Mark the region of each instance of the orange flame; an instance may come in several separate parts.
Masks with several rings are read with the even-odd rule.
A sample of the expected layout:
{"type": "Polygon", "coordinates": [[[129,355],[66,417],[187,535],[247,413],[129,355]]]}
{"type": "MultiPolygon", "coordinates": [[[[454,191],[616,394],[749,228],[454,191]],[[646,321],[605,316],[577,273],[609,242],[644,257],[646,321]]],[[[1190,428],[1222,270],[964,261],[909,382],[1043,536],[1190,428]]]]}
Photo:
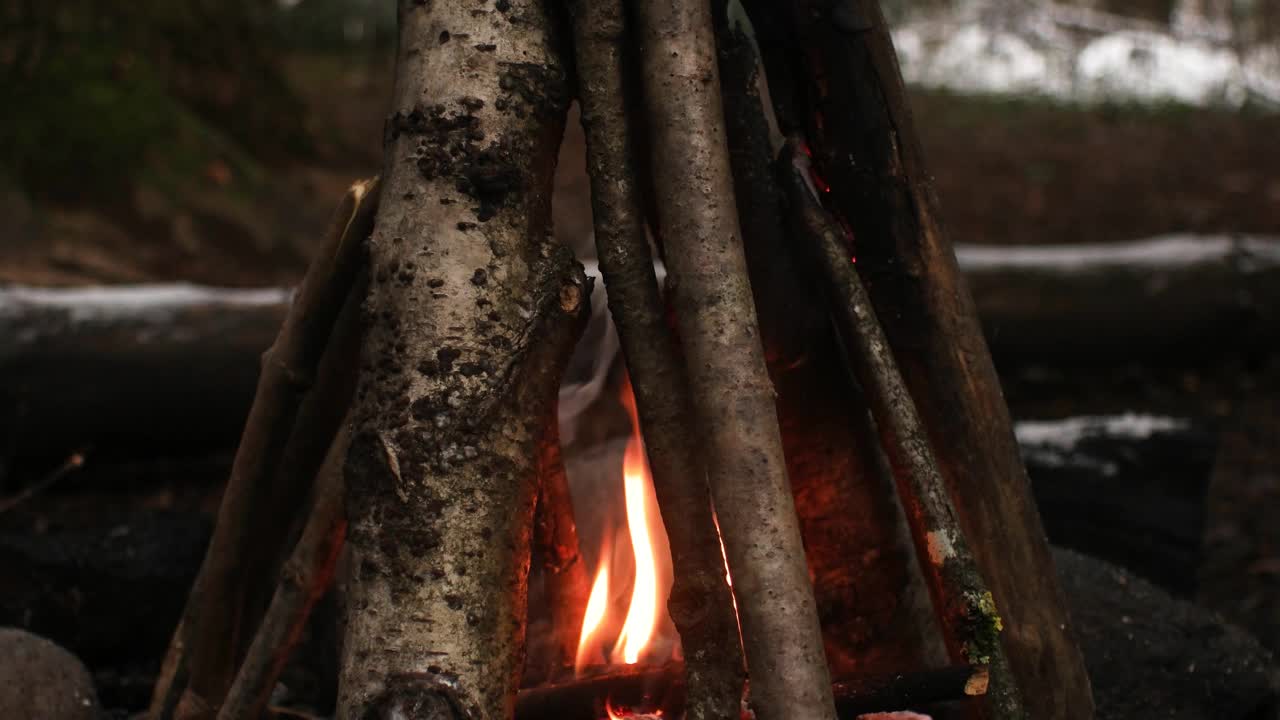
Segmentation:
{"type": "MultiPolygon", "coordinates": [[[[634,561],[634,575],[627,612],[608,658],[612,662],[635,664],[645,657],[675,650],[663,645],[670,621],[660,612],[670,586],[670,560],[639,426],[635,403],[629,382],[624,384],[621,399],[630,417],[632,432],[624,452],[622,472],[628,537],[634,561]]],[[[614,566],[625,572],[625,564],[610,562],[612,548],[602,547],[601,558],[585,612],[575,664],[575,672],[580,674],[586,665],[598,658],[607,641],[599,636],[609,628],[618,628],[616,619],[610,620],[611,586],[616,586],[614,592],[625,591],[626,585],[609,577],[614,566]]],[[[625,563],[625,558],[614,558],[625,563]]]]}
{"type": "Polygon", "coordinates": [[[635,664],[652,637],[657,620],[658,598],[657,570],[653,545],[650,535],[647,508],[653,494],[651,479],[639,430],[636,406],[628,384],[623,399],[630,416],[633,431],[625,450],[623,466],[625,505],[631,542],[636,565],[630,606],[617,643],[623,647],[623,661],[627,664],[635,664]]]}
{"type": "Polygon", "coordinates": [[[592,653],[595,647],[594,637],[604,620],[608,603],[609,585],[609,561],[604,553],[592,587],[584,614],[583,625],[575,660],[575,673],[579,673],[590,662],[592,653]]]}

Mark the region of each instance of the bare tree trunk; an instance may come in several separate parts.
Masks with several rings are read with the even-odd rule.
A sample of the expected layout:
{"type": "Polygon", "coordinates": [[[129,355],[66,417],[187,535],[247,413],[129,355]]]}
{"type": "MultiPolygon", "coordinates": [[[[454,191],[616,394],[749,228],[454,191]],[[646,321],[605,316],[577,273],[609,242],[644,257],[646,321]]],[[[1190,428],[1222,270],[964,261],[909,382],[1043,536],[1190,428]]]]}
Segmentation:
{"type": "Polygon", "coordinates": [[[408,717],[495,720],[512,716],[523,652],[531,520],[537,485],[537,446],[588,301],[589,285],[571,253],[548,239],[550,186],[567,104],[566,77],[548,7],[537,0],[505,0],[489,5],[400,0],[400,35],[392,113],[387,125],[385,187],[370,250],[369,328],[355,405],[354,434],[346,465],[350,558],[346,625],[337,716],[343,720],[408,717]]]}
{"type": "Polygon", "coordinates": [[[668,326],[645,230],[634,147],[637,141],[624,81],[625,14],[621,0],[580,0],[573,4],[575,39],[599,261],[634,392],[659,507],[671,547],[674,579],[667,607],[682,640],[689,699],[686,709],[689,720],[732,720],[740,717],[744,685],[744,669],[732,595],[727,585],[699,441],[689,405],[688,384],[674,331],[668,326]]]}
{"type": "Polygon", "coordinates": [[[959,274],[954,253],[940,226],[937,199],[923,161],[889,32],[876,0],[841,2],[802,0],[792,10],[809,77],[822,79],[809,88],[815,98],[809,129],[817,163],[830,185],[832,202],[853,229],[857,264],[914,399],[930,435],[962,525],[1004,618],[1003,644],[1033,718],[1074,720],[1093,717],[1093,702],[1083,658],[1071,634],[1067,612],[994,369],[969,294],[959,274]]]}
{"type": "Polygon", "coordinates": [[[670,271],[671,290],[686,354],[692,401],[707,442],[708,473],[737,598],[750,680],[751,706],[762,720],[834,718],[835,712],[818,619],[787,474],[773,395],[764,359],[741,240],[726,141],[710,8],[697,0],[638,3],[647,102],[651,120],[659,217],[670,271]]]}

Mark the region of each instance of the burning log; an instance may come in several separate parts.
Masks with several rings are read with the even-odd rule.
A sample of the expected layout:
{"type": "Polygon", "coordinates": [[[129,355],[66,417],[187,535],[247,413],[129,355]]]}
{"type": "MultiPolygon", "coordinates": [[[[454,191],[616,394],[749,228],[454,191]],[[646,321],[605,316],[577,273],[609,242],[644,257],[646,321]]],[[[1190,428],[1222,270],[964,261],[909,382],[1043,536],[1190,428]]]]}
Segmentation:
{"type": "Polygon", "coordinates": [[[674,332],[668,326],[644,226],[644,212],[639,196],[637,164],[631,150],[637,140],[626,110],[623,61],[626,17],[621,0],[578,0],[572,3],[583,124],[586,136],[596,242],[612,315],[615,321],[634,393],[637,412],[651,468],[654,489],[671,548],[674,579],[667,608],[682,640],[689,693],[687,712],[690,720],[729,720],[741,715],[744,669],[732,595],[728,587],[706,480],[706,471],[688,401],[688,383],[674,332]]]}
{"type": "Polygon", "coordinates": [[[586,314],[590,285],[569,251],[546,237],[555,143],[562,133],[568,93],[554,25],[543,2],[513,0],[491,6],[402,0],[393,113],[387,124],[385,189],[370,245],[369,325],[354,410],[354,430],[346,465],[350,566],[337,715],[342,720],[403,717],[502,718],[513,713],[523,643],[531,528],[538,470],[537,452],[565,364],[586,314]]]}
{"type": "Polygon", "coordinates": [[[832,718],[834,713],[829,676],[796,513],[787,478],[784,454],[742,248],[726,141],[710,8],[693,0],[638,4],[644,80],[653,144],[658,214],[665,243],[672,296],[686,357],[692,404],[707,444],[708,474],[735,592],[749,674],[752,679],[751,707],[762,720],[832,718]]]}
{"type": "Polygon", "coordinates": [[[974,540],[974,556],[1004,616],[1003,644],[1031,716],[1048,720],[1092,717],[1093,705],[1083,658],[1069,631],[1070,622],[1026,478],[994,367],[981,333],[975,309],[940,223],[937,202],[920,150],[890,34],[878,3],[802,0],[787,10],[752,2],[766,17],[794,33],[790,47],[805,47],[802,57],[792,52],[779,64],[806,80],[810,104],[806,124],[818,168],[830,190],[830,204],[850,226],[856,240],[857,265],[877,314],[886,319],[885,332],[934,448],[965,536],[974,540]]]}
{"type": "Polygon", "coordinates": [[[799,142],[793,139],[783,150],[779,171],[785,177],[789,200],[812,247],[811,254],[822,277],[854,371],[871,399],[873,412],[896,477],[937,612],[944,627],[953,660],[994,668],[998,687],[992,698],[992,716],[1004,720],[1018,720],[1025,716],[1017,686],[1013,681],[998,637],[1002,625],[986,583],[977,568],[940,473],[934,453],[870,301],[850,258],[843,231],[820,206],[809,181],[810,166],[799,142]]]}
{"type": "MultiPolygon", "coordinates": [[[[599,720],[606,706],[661,709],[663,716],[681,717],[688,701],[683,670],[678,663],[658,668],[640,668],[612,669],[606,674],[520,691],[517,703],[515,720],[599,720]]],[[[979,696],[986,692],[987,680],[985,669],[965,665],[880,676],[866,676],[836,682],[831,686],[838,718],[848,720],[867,713],[886,712],[979,696]]]]}
{"type": "MultiPolygon", "coordinates": [[[[174,711],[178,718],[208,718],[214,716],[234,677],[238,657],[249,644],[259,613],[253,610],[262,564],[245,561],[253,547],[260,557],[275,559],[281,551],[281,526],[289,526],[307,488],[304,481],[282,484],[271,481],[287,454],[299,410],[310,389],[333,330],[362,265],[363,239],[367,236],[374,211],[377,181],[353,184],[336,211],[325,244],[304,279],[275,344],[265,354],[257,392],[224,494],[213,536],[182,621],[184,651],[175,651],[172,668],[187,668],[188,682],[174,711]],[[282,508],[283,514],[269,512],[269,508],[282,508]]],[[[157,714],[167,715],[167,701],[175,689],[158,683],[154,695],[157,714]]],[[[306,464],[307,457],[293,458],[306,464]]]]}
{"type": "Polygon", "coordinates": [[[930,620],[929,599],[913,555],[910,536],[864,398],[852,387],[820,293],[814,283],[797,281],[804,276],[774,170],[774,159],[782,141],[769,99],[780,100],[787,90],[768,87],[747,18],[729,13],[729,4],[713,3],[727,134],[744,248],[770,376],[773,382],[785,456],[821,622],[828,666],[836,677],[857,672],[897,672],[943,662],[946,654],[930,620]]]}

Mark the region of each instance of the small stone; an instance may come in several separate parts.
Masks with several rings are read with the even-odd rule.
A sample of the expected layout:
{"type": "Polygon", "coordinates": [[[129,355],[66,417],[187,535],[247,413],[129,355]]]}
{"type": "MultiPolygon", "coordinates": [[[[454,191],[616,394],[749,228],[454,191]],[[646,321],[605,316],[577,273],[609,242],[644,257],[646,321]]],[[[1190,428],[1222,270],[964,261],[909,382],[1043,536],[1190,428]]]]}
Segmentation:
{"type": "Polygon", "coordinates": [[[81,661],[69,652],[49,640],[15,628],[0,628],[0,718],[39,718],[43,720],[95,720],[99,715],[98,702],[91,676],[81,661]]]}

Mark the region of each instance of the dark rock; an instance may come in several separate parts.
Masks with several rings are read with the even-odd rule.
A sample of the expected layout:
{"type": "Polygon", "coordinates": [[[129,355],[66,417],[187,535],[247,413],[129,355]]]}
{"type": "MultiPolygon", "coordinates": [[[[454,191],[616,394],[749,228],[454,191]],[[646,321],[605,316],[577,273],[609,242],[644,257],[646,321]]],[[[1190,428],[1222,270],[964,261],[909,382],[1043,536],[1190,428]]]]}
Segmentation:
{"type": "Polygon", "coordinates": [[[162,655],[181,612],[188,591],[201,562],[211,528],[210,521],[197,513],[136,511],[125,516],[103,517],[97,522],[54,529],[42,534],[0,532],[0,624],[20,627],[48,637],[76,653],[92,666],[129,660],[152,660],[162,655]]]}
{"type": "Polygon", "coordinates": [[[1055,549],[1054,558],[1091,677],[1097,710],[1097,720],[1273,720],[1280,711],[1280,667],[1254,637],[1199,606],[1176,599],[1154,585],[1114,565],[1067,550],[1055,549]]]}
{"type": "Polygon", "coordinates": [[[79,659],[51,641],[18,629],[0,627],[0,718],[27,718],[45,720],[95,720],[98,715],[98,704],[91,677],[79,659]]]}

